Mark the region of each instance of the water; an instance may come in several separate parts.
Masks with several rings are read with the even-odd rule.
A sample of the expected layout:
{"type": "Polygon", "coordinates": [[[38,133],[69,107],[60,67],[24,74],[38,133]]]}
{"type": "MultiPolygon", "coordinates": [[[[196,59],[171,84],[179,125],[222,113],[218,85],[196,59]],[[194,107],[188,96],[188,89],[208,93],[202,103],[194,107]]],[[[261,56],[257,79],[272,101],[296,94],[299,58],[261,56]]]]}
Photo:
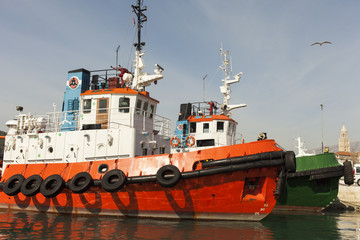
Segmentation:
{"type": "Polygon", "coordinates": [[[290,214],[284,214],[278,215],[272,214],[262,221],[258,222],[214,221],[201,221],[181,220],[183,221],[127,218],[110,218],[100,217],[63,215],[40,213],[13,211],[0,211],[0,239],[105,239],[207,239],[287,239],[324,239],[328,240],[333,239],[360,239],[360,213],[329,213],[302,215],[290,214]]]}

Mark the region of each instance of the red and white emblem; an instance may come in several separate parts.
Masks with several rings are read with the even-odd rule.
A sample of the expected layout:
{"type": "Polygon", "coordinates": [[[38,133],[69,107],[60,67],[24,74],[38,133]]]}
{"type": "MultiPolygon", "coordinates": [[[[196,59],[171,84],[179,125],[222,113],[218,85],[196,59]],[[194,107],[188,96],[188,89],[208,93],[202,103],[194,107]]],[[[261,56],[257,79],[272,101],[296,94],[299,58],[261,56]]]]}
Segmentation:
{"type": "Polygon", "coordinates": [[[72,89],[76,89],[79,85],[80,81],[78,77],[74,76],[73,76],[68,80],[67,85],[72,89]]]}

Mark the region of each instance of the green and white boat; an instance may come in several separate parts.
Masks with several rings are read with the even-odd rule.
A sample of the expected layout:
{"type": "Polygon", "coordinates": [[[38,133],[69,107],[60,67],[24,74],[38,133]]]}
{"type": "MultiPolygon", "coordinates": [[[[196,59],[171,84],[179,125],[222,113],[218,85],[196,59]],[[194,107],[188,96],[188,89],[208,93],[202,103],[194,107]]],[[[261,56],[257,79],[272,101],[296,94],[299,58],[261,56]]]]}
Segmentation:
{"type": "Polygon", "coordinates": [[[339,186],[339,180],[343,175],[346,184],[353,184],[353,174],[351,162],[347,161],[342,165],[338,162],[333,153],[311,154],[306,153],[303,143],[300,138],[297,138],[298,144],[298,154],[296,157],[296,173],[287,173],[287,178],[286,183],[282,192],[278,199],[275,211],[321,211],[332,203],[337,197],[339,186]]]}

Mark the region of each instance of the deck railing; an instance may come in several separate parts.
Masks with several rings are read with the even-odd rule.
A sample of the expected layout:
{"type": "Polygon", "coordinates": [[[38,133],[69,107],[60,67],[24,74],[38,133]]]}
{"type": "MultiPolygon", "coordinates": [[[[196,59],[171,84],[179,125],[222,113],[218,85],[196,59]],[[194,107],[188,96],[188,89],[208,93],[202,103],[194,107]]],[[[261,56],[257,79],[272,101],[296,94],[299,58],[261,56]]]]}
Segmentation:
{"type": "Polygon", "coordinates": [[[52,132],[69,131],[104,128],[113,129],[117,129],[123,127],[135,128],[143,132],[153,133],[169,137],[171,134],[171,120],[164,117],[148,111],[142,111],[138,113],[135,108],[126,107],[128,108],[111,108],[101,109],[103,113],[98,114],[98,110],[82,111],[77,110],[75,111],[53,112],[42,115],[21,114],[17,116],[17,130],[18,134],[27,134],[43,132],[52,132]]]}

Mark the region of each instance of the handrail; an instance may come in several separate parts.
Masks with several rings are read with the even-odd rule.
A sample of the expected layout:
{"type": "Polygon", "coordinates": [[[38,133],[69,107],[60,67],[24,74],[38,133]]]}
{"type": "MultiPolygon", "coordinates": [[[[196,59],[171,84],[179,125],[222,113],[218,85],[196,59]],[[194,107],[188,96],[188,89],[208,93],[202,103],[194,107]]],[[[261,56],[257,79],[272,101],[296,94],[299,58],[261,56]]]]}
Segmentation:
{"type": "MultiPolygon", "coordinates": [[[[19,134],[26,134],[42,132],[51,132],[79,130],[83,125],[90,124],[97,124],[94,120],[94,116],[98,116],[97,110],[93,109],[88,110],[77,110],[58,112],[50,112],[44,115],[19,114],[17,117],[17,129],[19,134]]],[[[171,126],[171,119],[161,116],[149,111],[141,111],[140,113],[136,113],[136,107],[117,107],[115,108],[105,108],[101,110],[105,110],[105,117],[107,113],[107,119],[103,119],[108,125],[108,129],[115,128],[119,128],[120,126],[124,126],[140,128],[139,130],[144,131],[156,130],[161,135],[169,136],[171,132],[170,128],[171,126]],[[120,110],[126,110],[123,112],[120,110]]]]}

